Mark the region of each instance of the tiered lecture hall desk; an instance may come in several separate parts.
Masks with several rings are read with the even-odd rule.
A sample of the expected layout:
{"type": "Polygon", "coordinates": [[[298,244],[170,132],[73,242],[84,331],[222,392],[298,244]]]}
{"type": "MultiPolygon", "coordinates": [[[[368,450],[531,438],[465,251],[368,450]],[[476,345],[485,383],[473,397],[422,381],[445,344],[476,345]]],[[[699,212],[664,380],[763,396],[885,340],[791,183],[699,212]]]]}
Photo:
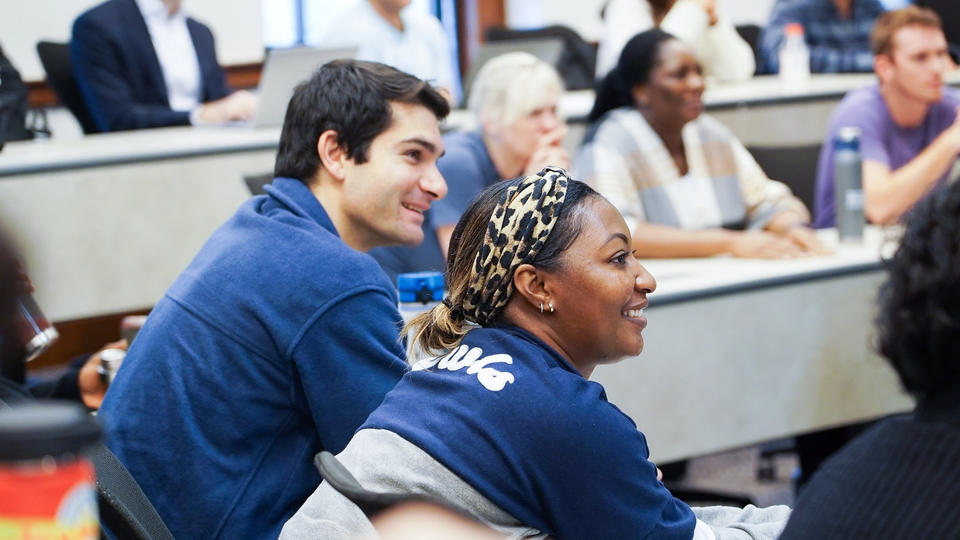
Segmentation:
{"type": "Polygon", "coordinates": [[[837,248],[833,255],[789,260],[752,260],[729,257],[642,261],[658,282],[657,290],[649,296],[644,351],[637,357],[597,368],[592,378],[605,386],[609,400],[631,416],[646,435],[654,460],[670,461],[907,410],[913,405],[900,389],[894,372],[872,349],[875,295],[883,277],[881,253],[890,254],[896,245],[898,231],[869,227],[861,244],[837,244],[835,231],[821,231],[826,243],[837,248]]]}
{"type": "MultiPolygon", "coordinates": [[[[681,261],[651,261],[649,267],[661,283],[650,308],[646,350],[641,357],[598,370],[596,377],[608,387],[612,401],[621,405],[648,435],[656,459],[679,458],[906,408],[889,371],[868,350],[872,298],[880,276],[875,249],[862,248],[831,257],[785,262],[740,261],[724,258],[681,261]]],[[[55,323],[150,308],[211,234],[249,195],[242,176],[271,171],[280,129],[212,128],[157,129],[79,137],[8,143],[0,153],[0,219],[22,248],[40,305],[55,323]]],[[[847,90],[871,83],[871,75],[814,76],[804,88],[786,89],[775,78],[763,77],[735,86],[710,88],[704,98],[708,109],[747,142],[820,141],[831,109],[847,90]]],[[[573,92],[563,97],[560,107],[574,124],[582,123],[592,104],[591,92],[573,92]]],[[[454,111],[446,126],[447,130],[471,123],[467,111],[454,111]]],[[[576,125],[567,143],[577,144],[576,125]]]]}
{"type": "Polygon", "coordinates": [[[152,307],[213,231],[228,218],[249,195],[242,175],[272,171],[280,128],[265,130],[222,128],[168,128],[103,134],[71,139],[54,139],[8,143],[0,153],[0,221],[22,249],[38,302],[54,322],[127,312],[152,307]]]}

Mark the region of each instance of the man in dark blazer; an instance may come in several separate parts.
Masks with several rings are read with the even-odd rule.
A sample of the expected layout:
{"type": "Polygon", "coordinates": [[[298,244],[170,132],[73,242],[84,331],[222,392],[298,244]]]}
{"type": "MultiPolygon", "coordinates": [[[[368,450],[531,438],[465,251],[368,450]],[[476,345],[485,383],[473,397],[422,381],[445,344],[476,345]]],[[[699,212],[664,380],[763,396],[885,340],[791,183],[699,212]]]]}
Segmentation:
{"type": "Polygon", "coordinates": [[[216,59],[213,35],[208,27],[191,18],[186,17],[186,27],[199,70],[199,90],[193,84],[196,104],[185,110],[179,107],[172,107],[169,87],[170,69],[180,72],[192,69],[193,59],[164,56],[160,51],[189,51],[189,44],[177,50],[175,33],[173,47],[154,41],[160,39],[171,40],[170,35],[151,31],[147,16],[160,18],[160,24],[166,24],[175,17],[180,17],[180,0],[109,0],[82,14],[74,23],[70,48],[73,70],[85,102],[99,129],[109,131],[204,123],[215,123],[250,118],[255,106],[255,99],[247,91],[231,93],[226,84],[225,76],[216,59]]]}

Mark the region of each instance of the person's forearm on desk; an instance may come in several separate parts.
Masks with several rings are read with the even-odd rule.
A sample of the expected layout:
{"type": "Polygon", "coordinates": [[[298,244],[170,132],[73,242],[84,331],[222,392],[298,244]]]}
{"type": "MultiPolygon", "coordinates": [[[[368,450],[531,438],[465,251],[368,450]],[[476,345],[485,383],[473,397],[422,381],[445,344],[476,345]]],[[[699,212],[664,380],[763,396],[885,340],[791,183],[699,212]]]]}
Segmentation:
{"type": "Polygon", "coordinates": [[[703,257],[721,254],[731,254],[738,257],[759,258],[778,258],[795,257],[802,254],[801,247],[789,239],[767,231],[735,231],[723,229],[708,229],[692,231],[673,227],[648,223],[639,223],[635,228],[633,234],[633,246],[639,258],[664,258],[703,257]]]}
{"type": "Polygon", "coordinates": [[[932,189],[943,175],[952,166],[960,152],[960,119],[937,137],[926,149],[905,165],[892,172],[886,164],[865,158],[863,165],[864,213],[870,222],[883,225],[895,223],[921,198],[932,189]]]}
{"type": "Polygon", "coordinates": [[[819,239],[811,227],[809,213],[788,209],[777,214],[767,223],[765,230],[790,240],[798,246],[807,254],[826,254],[832,252],[819,239]]]}

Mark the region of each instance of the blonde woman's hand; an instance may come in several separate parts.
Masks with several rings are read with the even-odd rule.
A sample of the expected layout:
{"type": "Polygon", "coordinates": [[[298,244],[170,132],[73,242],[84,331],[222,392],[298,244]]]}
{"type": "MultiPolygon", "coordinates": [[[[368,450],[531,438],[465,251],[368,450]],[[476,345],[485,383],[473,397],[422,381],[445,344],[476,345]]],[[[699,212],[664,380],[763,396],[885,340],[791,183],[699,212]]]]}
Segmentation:
{"type": "Polygon", "coordinates": [[[564,137],[568,129],[565,124],[560,124],[554,129],[546,133],[540,138],[523,171],[524,175],[534,174],[538,172],[543,168],[547,166],[561,167],[568,170],[570,163],[570,158],[568,153],[562,145],[564,137]]]}

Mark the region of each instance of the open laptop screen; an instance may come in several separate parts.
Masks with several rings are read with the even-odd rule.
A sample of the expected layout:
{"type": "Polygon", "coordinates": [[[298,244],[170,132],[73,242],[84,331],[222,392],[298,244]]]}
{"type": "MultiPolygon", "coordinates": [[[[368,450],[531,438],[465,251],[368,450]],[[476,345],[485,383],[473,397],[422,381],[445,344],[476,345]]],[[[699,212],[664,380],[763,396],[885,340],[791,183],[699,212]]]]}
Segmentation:
{"type": "Polygon", "coordinates": [[[297,84],[307,79],[323,64],[336,59],[355,58],[357,48],[341,48],[323,49],[308,47],[299,47],[288,49],[271,49],[267,53],[258,89],[258,107],[250,124],[255,127],[270,127],[282,125],[287,105],[297,84]]]}

